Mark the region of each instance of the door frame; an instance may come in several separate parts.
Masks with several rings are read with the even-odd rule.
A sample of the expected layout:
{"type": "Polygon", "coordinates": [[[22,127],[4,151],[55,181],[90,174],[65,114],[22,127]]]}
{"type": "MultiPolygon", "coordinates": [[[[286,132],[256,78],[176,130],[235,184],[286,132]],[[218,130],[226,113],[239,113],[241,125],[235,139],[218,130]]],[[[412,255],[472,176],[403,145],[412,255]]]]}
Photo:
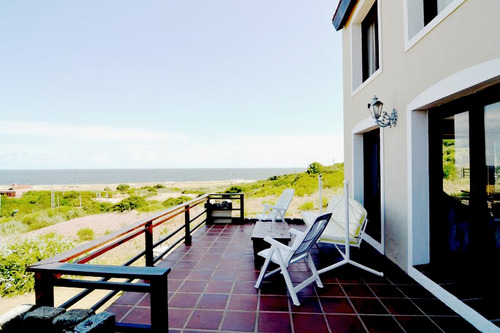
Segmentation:
{"type": "MultiPolygon", "coordinates": [[[[372,118],[366,118],[355,125],[352,131],[353,152],[352,159],[352,173],[353,177],[352,182],[352,192],[353,198],[363,204],[364,204],[364,159],[363,134],[378,128],[372,118]]],[[[380,127],[380,154],[379,158],[380,164],[380,224],[381,231],[380,242],[376,240],[369,235],[365,233],[363,239],[365,240],[379,252],[385,255],[385,196],[384,145],[384,129],[380,127]]]]}
{"type": "Polygon", "coordinates": [[[454,311],[471,323],[481,331],[492,331],[499,328],[495,325],[415,268],[414,265],[425,264],[430,261],[429,224],[429,185],[428,130],[428,110],[459,98],[473,93],[489,86],[500,83],[500,57],[464,69],[434,84],[415,97],[406,107],[407,154],[408,208],[408,262],[407,271],[409,275],[435,296],[446,304],[454,311]]]}

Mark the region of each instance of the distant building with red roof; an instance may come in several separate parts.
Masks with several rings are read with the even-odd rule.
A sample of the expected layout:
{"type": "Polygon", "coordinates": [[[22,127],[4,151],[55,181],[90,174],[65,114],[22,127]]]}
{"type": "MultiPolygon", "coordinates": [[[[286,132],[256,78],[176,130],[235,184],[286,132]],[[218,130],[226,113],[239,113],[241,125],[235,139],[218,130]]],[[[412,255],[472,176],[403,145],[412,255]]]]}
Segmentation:
{"type": "Polygon", "coordinates": [[[31,189],[31,185],[23,185],[13,184],[9,189],[5,190],[0,190],[0,195],[5,195],[8,197],[12,197],[17,198],[22,197],[24,193],[25,193],[31,189]]]}

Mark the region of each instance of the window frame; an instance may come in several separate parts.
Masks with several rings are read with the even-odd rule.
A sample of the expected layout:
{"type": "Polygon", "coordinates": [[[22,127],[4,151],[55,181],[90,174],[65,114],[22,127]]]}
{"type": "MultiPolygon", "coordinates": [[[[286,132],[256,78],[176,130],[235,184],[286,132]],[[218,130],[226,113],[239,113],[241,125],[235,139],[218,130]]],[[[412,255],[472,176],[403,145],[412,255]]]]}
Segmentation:
{"type": "Polygon", "coordinates": [[[379,55],[379,41],[378,14],[378,10],[376,4],[374,4],[369,11],[361,23],[362,60],[362,82],[366,81],[371,75],[377,71],[380,66],[379,55]]]}
{"type": "Polygon", "coordinates": [[[403,5],[404,11],[403,15],[404,21],[405,51],[408,51],[429,33],[453,12],[467,0],[455,0],[450,3],[426,24],[425,24],[423,0],[404,0],[403,5]]]}
{"type": "Polygon", "coordinates": [[[381,1],[373,0],[363,0],[358,3],[355,11],[352,16],[352,20],[350,32],[351,46],[351,96],[355,95],[382,73],[383,69],[382,38],[382,26],[381,1]],[[363,68],[362,23],[367,16],[374,5],[376,5],[377,17],[377,23],[378,29],[377,33],[378,45],[378,68],[365,79],[363,79],[363,68]]]}

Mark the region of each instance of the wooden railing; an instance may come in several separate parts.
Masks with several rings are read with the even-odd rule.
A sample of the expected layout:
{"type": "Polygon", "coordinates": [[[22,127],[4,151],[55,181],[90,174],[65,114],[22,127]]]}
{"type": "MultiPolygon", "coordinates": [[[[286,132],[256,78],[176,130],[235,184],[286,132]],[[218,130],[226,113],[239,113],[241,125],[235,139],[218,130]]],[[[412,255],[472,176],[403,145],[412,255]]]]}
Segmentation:
{"type": "Polygon", "coordinates": [[[244,221],[243,194],[207,194],[135,223],[127,227],[30,266],[28,270],[35,273],[35,292],[37,305],[54,306],[54,286],[85,288],[85,290],[59,306],[67,309],[97,289],[112,290],[90,308],[95,311],[102,307],[120,291],[137,291],[151,293],[151,326],[116,323],[122,330],[137,329],[145,329],[164,332],[168,331],[168,299],[167,278],[170,268],[156,267],[154,265],[183,241],[187,245],[191,245],[192,239],[191,233],[210,220],[210,208],[207,213],[206,207],[211,207],[210,200],[239,200],[240,221],[244,221]],[[144,236],[144,250],[119,266],[89,264],[89,262],[143,234],[144,236]],[[154,243],[154,229],[183,214],[185,222],[167,235],[154,243]],[[61,278],[61,275],[98,277],[100,280],[93,280],[61,278]],[[154,249],[158,249],[170,239],[170,244],[154,255],[154,249]],[[144,259],[144,266],[140,267],[130,265],[137,263],[140,259],[144,259]],[[125,279],[125,282],[111,282],[115,278],[125,279]],[[195,207],[201,208],[192,216],[195,207]]]}

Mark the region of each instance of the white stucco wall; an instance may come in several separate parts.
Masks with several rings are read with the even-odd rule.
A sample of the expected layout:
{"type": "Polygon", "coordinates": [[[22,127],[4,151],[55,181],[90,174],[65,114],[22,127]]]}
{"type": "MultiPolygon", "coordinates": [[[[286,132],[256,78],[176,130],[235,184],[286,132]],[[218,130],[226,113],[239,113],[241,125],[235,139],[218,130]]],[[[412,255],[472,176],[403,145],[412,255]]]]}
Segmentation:
{"type": "MultiPolygon", "coordinates": [[[[482,63],[500,58],[500,44],[498,34],[500,30],[500,21],[497,16],[500,11],[500,0],[456,0],[444,18],[423,34],[412,39],[408,37],[407,9],[413,0],[392,1],[379,0],[381,63],[381,68],[372,79],[358,87],[353,87],[352,76],[359,64],[355,57],[356,66],[352,66],[353,52],[359,52],[359,48],[356,44],[357,23],[364,17],[364,14],[370,7],[374,0],[359,0],[343,31],[344,107],[345,174],[347,179],[354,183],[359,182],[359,152],[354,152],[358,157],[353,156],[353,134],[370,123],[367,105],[375,94],[384,104],[384,109],[389,112],[395,107],[398,111],[398,123],[396,127],[382,129],[383,143],[382,156],[383,174],[382,179],[385,225],[385,236],[384,253],[405,270],[408,265],[409,198],[412,194],[413,188],[409,193],[408,164],[408,116],[407,109],[411,102],[432,86],[446,78],[482,63]]],[[[427,145],[427,137],[422,137],[422,145],[427,145]]],[[[359,188],[353,192],[359,197],[359,188]]]]}

